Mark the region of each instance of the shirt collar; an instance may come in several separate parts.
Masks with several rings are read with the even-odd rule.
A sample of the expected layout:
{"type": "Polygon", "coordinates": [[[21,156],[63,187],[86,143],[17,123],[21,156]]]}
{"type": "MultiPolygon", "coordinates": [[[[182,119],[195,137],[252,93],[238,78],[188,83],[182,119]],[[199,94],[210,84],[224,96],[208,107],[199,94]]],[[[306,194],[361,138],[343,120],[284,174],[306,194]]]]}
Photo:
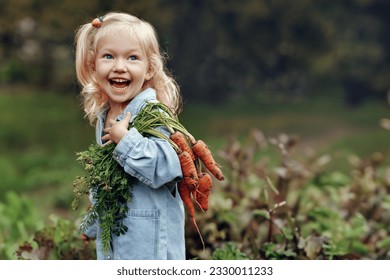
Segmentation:
{"type": "Polygon", "coordinates": [[[128,112],[130,112],[132,116],[131,121],[132,121],[141,109],[144,104],[148,101],[152,100],[156,100],[156,94],[155,90],[149,87],[150,88],[147,88],[143,91],[139,93],[136,97],[134,97],[126,107],[122,113],[116,118],[117,122],[124,118],[125,114],[128,112]]]}

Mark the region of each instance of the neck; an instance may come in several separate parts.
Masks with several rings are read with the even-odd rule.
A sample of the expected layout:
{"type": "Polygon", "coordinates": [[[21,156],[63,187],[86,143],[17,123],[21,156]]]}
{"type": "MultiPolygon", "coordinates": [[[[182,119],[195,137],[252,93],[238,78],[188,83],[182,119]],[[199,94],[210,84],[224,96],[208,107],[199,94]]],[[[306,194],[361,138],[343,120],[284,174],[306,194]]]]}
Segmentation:
{"type": "Polygon", "coordinates": [[[124,109],[125,108],[127,104],[121,103],[110,103],[108,114],[110,116],[114,118],[121,114],[124,109]]]}

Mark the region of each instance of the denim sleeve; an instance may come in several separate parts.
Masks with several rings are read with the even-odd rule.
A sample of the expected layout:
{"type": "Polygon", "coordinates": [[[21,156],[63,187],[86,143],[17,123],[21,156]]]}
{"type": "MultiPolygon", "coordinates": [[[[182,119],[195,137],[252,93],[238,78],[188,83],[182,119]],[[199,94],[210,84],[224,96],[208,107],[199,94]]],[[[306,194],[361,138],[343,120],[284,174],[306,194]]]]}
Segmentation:
{"type": "Polygon", "coordinates": [[[182,175],[180,164],[177,154],[170,144],[165,140],[153,137],[143,137],[135,128],[131,128],[117,145],[114,151],[114,157],[127,173],[137,178],[145,184],[153,188],[157,188],[169,182],[181,179],[182,175]]]}

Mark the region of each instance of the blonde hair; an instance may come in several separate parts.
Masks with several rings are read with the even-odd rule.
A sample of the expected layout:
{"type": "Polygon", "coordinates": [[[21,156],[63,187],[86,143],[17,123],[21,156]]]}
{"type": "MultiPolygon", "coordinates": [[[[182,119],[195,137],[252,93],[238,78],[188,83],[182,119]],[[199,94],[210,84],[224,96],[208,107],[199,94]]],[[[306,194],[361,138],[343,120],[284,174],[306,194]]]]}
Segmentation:
{"type": "Polygon", "coordinates": [[[100,27],[96,28],[90,23],[84,24],[77,30],[75,38],[76,48],[75,61],[77,78],[82,87],[81,93],[85,115],[93,125],[99,114],[107,108],[108,101],[105,93],[101,91],[95,78],[94,69],[97,42],[107,34],[111,33],[116,30],[127,30],[137,38],[142,48],[148,59],[149,67],[153,74],[152,78],[145,82],[144,88],[151,87],[156,91],[158,100],[166,105],[176,114],[180,113],[182,102],[179,87],[169,72],[165,67],[165,58],[160,51],[157,34],[152,25],[134,16],[124,13],[117,13],[111,12],[102,17],[103,20],[100,27]]]}

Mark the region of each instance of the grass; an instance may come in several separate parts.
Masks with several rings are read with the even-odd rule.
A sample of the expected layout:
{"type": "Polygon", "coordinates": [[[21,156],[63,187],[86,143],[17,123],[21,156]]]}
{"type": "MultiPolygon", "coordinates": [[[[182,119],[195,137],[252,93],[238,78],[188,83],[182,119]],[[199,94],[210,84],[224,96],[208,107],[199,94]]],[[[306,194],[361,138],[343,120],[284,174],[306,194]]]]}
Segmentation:
{"type": "MultiPolygon", "coordinates": [[[[2,193],[11,190],[21,193],[27,193],[36,203],[42,212],[47,215],[53,211],[58,211],[70,216],[68,207],[72,199],[72,183],[75,176],[83,172],[75,160],[75,152],[83,150],[94,140],[94,130],[83,117],[76,93],[62,94],[40,90],[29,90],[21,88],[0,88],[0,152],[2,156],[0,160],[0,189],[2,193]]],[[[388,156],[390,151],[388,144],[389,132],[380,128],[378,123],[380,118],[389,117],[389,108],[374,102],[368,103],[357,109],[346,109],[336,97],[327,97],[297,102],[265,102],[248,99],[234,100],[222,105],[192,104],[185,104],[185,110],[180,116],[181,121],[193,134],[196,138],[204,139],[215,152],[226,143],[229,137],[245,138],[254,127],[263,131],[267,137],[274,137],[281,133],[300,135],[301,141],[295,153],[300,153],[309,147],[320,153],[329,153],[336,158],[334,168],[341,168],[347,164],[347,156],[352,153],[362,157],[367,157],[373,152],[379,151],[388,156]]]]}
{"type": "Polygon", "coordinates": [[[47,190],[53,190],[57,193],[64,189],[71,193],[73,179],[76,174],[82,172],[81,168],[75,162],[75,152],[85,149],[93,138],[93,130],[83,119],[76,95],[63,95],[53,92],[27,90],[22,88],[0,88],[0,136],[1,141],[0,148],[1,155],[0,162],[0,191],[3,193],[10,190],[36,197],[36,203],[42,211],[50,211],[53,204],[53,197],[35,195],[35,193],[43,193],[47,190]]]}

